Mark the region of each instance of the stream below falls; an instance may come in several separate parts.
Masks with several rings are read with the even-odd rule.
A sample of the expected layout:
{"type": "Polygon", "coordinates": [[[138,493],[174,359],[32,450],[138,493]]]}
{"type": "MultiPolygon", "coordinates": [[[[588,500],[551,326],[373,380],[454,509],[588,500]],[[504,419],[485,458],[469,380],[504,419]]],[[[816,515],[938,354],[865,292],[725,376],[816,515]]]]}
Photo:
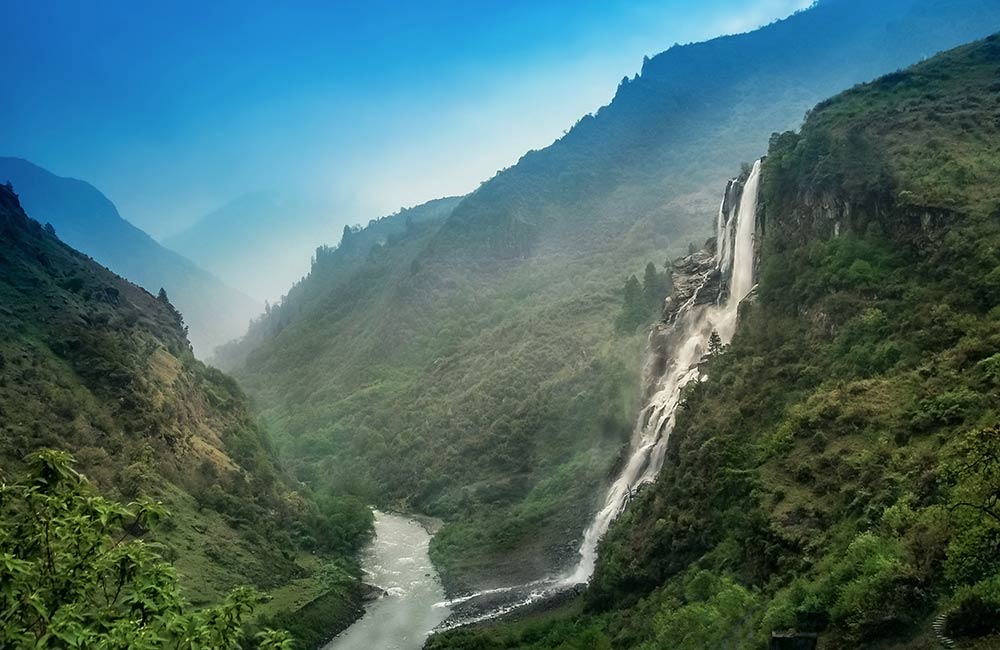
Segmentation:
{"type": "Polygon", "coordinates": [[[422,525],[411,518],[375,511],[376,537],[363,559],[366,582],[384,590],[385,595],[366,606],[366,612],[360,619],[326,645],[324,650],[419,650],[432,630],[447,618],[451,611],[437,573],[430,560],[428,552],[431,536],[422,525]]]}

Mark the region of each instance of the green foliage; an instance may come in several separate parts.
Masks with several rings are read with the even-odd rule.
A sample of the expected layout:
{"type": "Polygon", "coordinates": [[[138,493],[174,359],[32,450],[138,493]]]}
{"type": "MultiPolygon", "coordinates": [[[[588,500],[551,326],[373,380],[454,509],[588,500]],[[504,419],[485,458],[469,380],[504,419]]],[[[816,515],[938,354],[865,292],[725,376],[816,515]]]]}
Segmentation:
{"type": "Polygon", "coordinates": [[[633,331],[640,325],[646,322],[649,318],[649,308],[641,286],[635,275],[631,275],[627,279],[622,290],[623,298],[622,310],[616,322],[617,327],[621,332],[633,331]]]}
{"type": "MultiPolygon", "coordinates": [[[[853,90],[816,108],[800,133],[776,136],[764,166],[763,211],[766,220],[757,303],[745,306],[734,341],[712,361],[708,379],[686,389],[660,479],[640,492],[602,540],[597,569],[585,596],[585,613],[558,618],[549,625],[599,626],[616,647],[765,647],[771,631],[793,629],[819,633],[824,648],[931,647],[933,618],[946,613],[948,632],[975,647],[996,647],[1000,562],[1000,478],[996,357],[1000,344],[1000,322],[994,274],[1000,266],[1000,223],[995,219],[998,124],[992,115],[1000,58],[1000,38],[995,37],[920,64],[911,71],[853,90]]],[[[576,636],[569,630],[549,647],[576,636]]]]}
{"type": "Polygon", "coordinates": [[[668,647],[678,650],[701,650],[705,648],[736,649],[756,647],[752,638],[754,615],[759,605],[755,595],[729,578],[720,578],[708,572],[702,571],[692,576],[686,585],[683,599],[665,599],[660,606],[660,612],[656,615],[653,626],[654,640],[641,647],[646,650],[668,647]]]}
{"type": "Polygon", "coordinates": [[[710,335],[708,342],[708,353],[710,357],[715,357],[722,353],[724,347],[721,338],[716,330],[713,330],[710,335]]]}
{"type": "Polygon", "coordinates": [[[649,261],[645,268],[642,284],[634,274],[627,278],[622,290],[622,308],[615,322],[618,331],[632,333],[640,326],[646,324],[661,314],[664,300],[670,291],[670,280],[667,272],[658,272],[655,265],[649,261]]]}
{"type": "MultiPolygon", "coordinates": [[[[221,605],[192,611],[181,597],[173,568],[162,559],[154,547],[140,538],[167,513],[160,504],[139,501],[124,507],[94,494],[84,478],[72,469],[73,458],[64,452],[43,450],[31,456],[28,473],[17,482],[0,487],[0,645],[11,648],[186,649],[190,650],[240,648],[243,622],[263,598],[246,587],[232,591],[221,605]]],[[[285,633],[266,629],[258,637],[260,649],[289,650],[291,642],[285,633]]]]}
{"type": "Polygon", "coordinates": [[[954,599],[956,603],[954,607],[948,614],[946,621],[946,632],[955,638],[970,637],[980,637],[1000,632],[1000,572],[973,585],[963,587],[957,592],[954,599]]]}
{"type": "MultiPolygon", "coordinates": [[[[451,588],[469,585],[500,570],[529,579],[545,565],[566,560],[565,531],[583,529],[594,505],[595,489],[607,473],[631,427],[631,386],[638,358],[639,336],[614,336],[612,327],[618,303],[604,266],[591,267],[583,258],[564,268],[565,258],[538,258],[521,268],[483,275],[441,269],[422,253],[441,223],[423,222],[360,260],[354,273],[341,250],[323,254],[294,298],[276,310],[291,322],[236,373],[258,400],[288,469],[319,494],[353,494],[364,502],[396,509],[416,509],[446,520],[445,529],[432,541],[432,552],[451,588]],[[566,477],[570,469],[579,470],[560,492],[542,487],[553,476],[566,477]],[[525,563],[519,551],[530,547],[539,563],[525,563]],[[547,280],[556,269],[563,279],[553,283],[547,280]],[[314,364],[317,375],[301,372],[314,364]],[[413,262],[422,268],[412,275],[413,262]]],[[[365,229],[352,237],[369,237],[365,229]]]]}
{"type": "MultiPolygon", "coordinates": [[[[198,605],[219,604],[236,585],[249,584],[264,590],[293,586],[309,577],[313,552],[323,559],[350,562],[370,537],[372,514],[353,499],[318,499],[294,486],[278,464],[265,431],[251,417],[248,401],[233,379],[193,358],[179,315],[164,294],[160,299],[125,281],[53,238],[24,214],[13,195],[0,190],[0,407],[0,458],[5,471],[25,470],[22,459],[42,447],[70,450],[100,493],[118,502],[154,500],[166,502],[175,516],[149,536],[176,566],[177,578],[187,597],[198,605]]],[[[336,611],[334,600],[343,596],[347,612],[354,612],[353,599],[340,592],[328,601],[330,613],[336,611]]],[[[330,615],[325,631],[347,624],[345,617],[330,615]]]]}

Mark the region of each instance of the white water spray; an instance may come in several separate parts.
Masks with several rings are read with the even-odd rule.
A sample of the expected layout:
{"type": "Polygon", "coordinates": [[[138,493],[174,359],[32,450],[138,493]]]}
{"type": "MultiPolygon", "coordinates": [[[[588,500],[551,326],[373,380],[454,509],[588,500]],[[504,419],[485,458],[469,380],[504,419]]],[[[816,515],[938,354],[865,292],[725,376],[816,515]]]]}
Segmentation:
{"type": "Polygon", "coordinates": [[[729,277],[729,293],[724,302],[704,304],[698,302],[700,287],[679,310],[667,334],[668,364],[658,377],[651,378],[655,383],[655,391],[638,418],[627,463],[618,477],[610,487],[604,505],[587,529],[579,551],[580,559],[574,570],[561,581],[565,586],[589,581],[596,564],[598,543],[638,487],[655,479],[662,466],[683,387],[700,376],[699,364],[705,353],[711,332],[716,331],[725,345],[730,341],[735,331],[739,305],[754,286],[754,237],[762,160],[757,161],[745,183],[730,182],[721,206],[717,223],[717,251],[714,265],[724,278],[729,277]]]}

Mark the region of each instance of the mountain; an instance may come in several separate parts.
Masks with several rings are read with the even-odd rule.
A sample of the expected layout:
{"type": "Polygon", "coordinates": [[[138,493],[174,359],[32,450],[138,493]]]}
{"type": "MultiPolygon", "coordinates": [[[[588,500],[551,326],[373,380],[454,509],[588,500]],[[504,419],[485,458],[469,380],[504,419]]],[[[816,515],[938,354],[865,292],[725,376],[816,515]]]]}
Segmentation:
{"type": "Polygon", "coordinates": [[[57,176],[23,159],[0,157],[0,182],[8,181],[13,184],[28,212],[41,221],[51,223],[62,240],[89,255],[115,272],[153,292],[163,288],[181,311],[190,330],[191,341],[199,355],[208,355],[214,347],[240,335],[251,318],[259,314],[263,308],[256,301],[222,283],[214,276],[180,255],[163,247],[145,233],[121,217],[113,203],[93,186],[83,181],[57,176]]]}
{"type": "Polygon", "coordinates": [[[310,276],[294,284],[283,298],[282,306],[277,305],[252,323],[243,337],[217,349],[212,361],[221,368],[228,369],[238,366],[245,361],[245,355],[257,345],[275,336],[310,305],[327,300],[333,291],[340,289],[357,273],[363,273],[365,265],[373,259],[373,255],[384,248],[418,232],[426,232],[427,227],[434,228],[449,215],[462,197],[448,197],[431,201],[369,222],[365,228],[345,226],[340,244],[334,247],[323,245],[316,248],[312,258],[310,276]]]}
{"type": "MultiPolygon", "coordinates": [[[[379,246],[359,248],[363,263],[344,272],[325,267],[320,254],[309,276],[258,324],[244,342],[226,349],[235,375],[260,406],[285,461],[300,480],[360,494],[386,506],[427,512],[447,520],[431,546],[433,557],[450,591],[524,581],[575,562],[581,536],[633,429],[644,328],[615,327],[625,300],[632,304],[640,283],[629,278],[651,263],[650,303],[663,298],[663,263],[710,235],[706,216],[717,213],[719,196],[737,161],[756,159],[766,150],[770,133],[796,127],[809,107],[836,92],[1000,28],[1000,5],[992,1],[829,0],[757,31],[674,48],[645,61],[640,76],[623,81],[610,105],[584,118],[552,147],[529,153],[461,201],[444,221],[427,222],[379,246]]],[[[340,244],[351,249],[353,233],[340,244]]]]}
{"type": "Polygon", "coordinates": [[[329,208],[321,204],[301,199],[283,197],[275,192],[262,191],[244,195],[203,217],[181,232],[163,239],[163,244],[189,258],[219,277],[225,282],[258,299],[275,301],[308,271],[309,256],[319,242],[333,240],[339,233],[330,225],[329,208]],[[267,264],[260,264],[254,260],[267,260],[267,264]]]}
{"type": "Polygon", "coordinates": [[[1000,34],[848,91],[813,108],[801,130],[772,136],[763,169],[756,225],[757,289],[741,306],[737,331],[728,349],[703,361],[704,379],[686,389],[658,480],[635,496],[601,543],[597,570],[584,598],[549,615],[508,626],[442,635],[428,642],[429,649],[669,648],[767,647],[772,632],[818,633],[821,648],[997,648],[1000,640],[1000,325],[1000,193],[995,184],[1000,158],[1000,34]]]}
{"type": "MultiPolygon", "coordinates": [[[[253,585],[278,596],[267,614],[280,622],[311,620],[323,636],[351,621],[360,606],[361,588],[354,556],[371,531],[371,512],[357,500],[308,493],[288,477],[278,464],[265,431],[258,424],[243,393],[232,379],[194,359],[180,316],[170,302],[128,282],[68,246],[24,213],[10,185],[1,185],[0,192],[0,472],[5,482],[22,468],[25,457],[42,447],[63,450],[75,455],[78,467],[105,495],[125,503],[145,496],[164,502],[173,515],[156,538],[162,554],[176,566],[187,597],[197,604],[215,602],[234,585],[253,585]],[[332,562],[341,568],[332,582],[320,563],[332,562]]],[[[301,639],[317,633],[298,629],[301,639]]]]}

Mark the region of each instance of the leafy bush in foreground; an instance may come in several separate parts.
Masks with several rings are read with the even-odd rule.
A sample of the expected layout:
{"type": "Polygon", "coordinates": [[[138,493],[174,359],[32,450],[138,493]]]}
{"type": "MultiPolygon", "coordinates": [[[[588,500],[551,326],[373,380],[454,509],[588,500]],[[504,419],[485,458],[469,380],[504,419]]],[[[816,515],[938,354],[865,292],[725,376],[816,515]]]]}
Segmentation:
{"type": "MultiPolygon", "coordinates": [[[[161,505],[145,501],[121,506],[94,493],[85,478],[72,470],[73,458],[66,452],[43,450],[30,457],[28,474],[14,484],[0,484],[0,645],[5,648],[81,648],[151,650],[165,648],[184,650],[240,648],[243,621],[263,598],[251,589],[241,587],[231,592],[221,605],[200,610],[190,610],[179,592],[173,567],[161,558],[154,547],[140,537],[166,513],[161,505]]],[[[292,644],[286,633],[267,630],[258,634],[259,648],[288,650],[292,644]]]]}

